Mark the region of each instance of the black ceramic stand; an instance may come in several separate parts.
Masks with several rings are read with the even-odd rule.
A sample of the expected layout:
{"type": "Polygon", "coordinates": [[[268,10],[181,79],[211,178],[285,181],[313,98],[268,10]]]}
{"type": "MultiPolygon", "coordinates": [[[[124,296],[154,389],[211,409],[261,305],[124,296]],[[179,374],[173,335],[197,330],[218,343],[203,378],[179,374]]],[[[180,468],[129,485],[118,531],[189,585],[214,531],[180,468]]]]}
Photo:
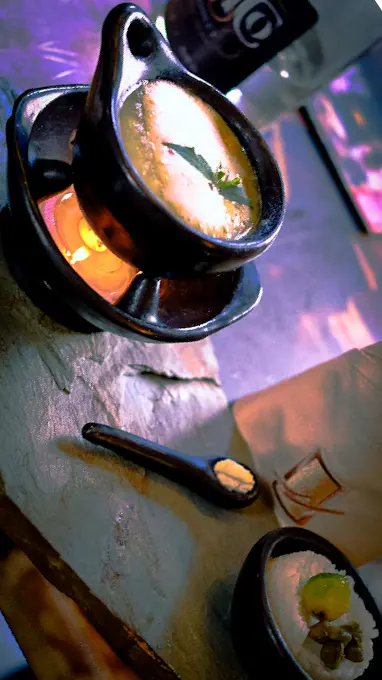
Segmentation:
{"type": "Polygon", "coordinates": [[[70,266],[57,248],[43,220],[36,200],[67,188],[73,181],[71,165],[73,149],[71,142],[81,116],[89,87],[79,86],[50,87],[24,93],[18,100],[7,126],[9,207],[1,216],[1,232],[6,259],[16,280],[37,306],[56,320],[75,330],[106,330],[140,339],[168,342],[187,342],[201,339],[238,320],[258,303],[262,291],[255,265],[250,263],[235,271],[188,280],[161,280],[159,296],[158,286],[141,274],[117,305],[112,305],[98,295],[70,266]]]}

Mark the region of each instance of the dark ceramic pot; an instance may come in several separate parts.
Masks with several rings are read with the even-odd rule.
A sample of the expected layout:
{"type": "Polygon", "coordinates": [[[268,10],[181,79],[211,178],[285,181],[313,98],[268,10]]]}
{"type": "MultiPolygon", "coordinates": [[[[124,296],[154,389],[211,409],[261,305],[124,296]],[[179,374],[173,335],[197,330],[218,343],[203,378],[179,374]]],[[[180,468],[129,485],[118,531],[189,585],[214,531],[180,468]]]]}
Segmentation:
{"type": "Polygon", "coordinates": [[[72,269],[55,244],[38,207],[38,199],[66,189],[73,182],[71,166],[72,156],[71,138],[73,130],[77,128],[88,92],[88,86],[61,86],[26,92],[17,101],[7,125],[9,208],[1,215],[1,233],[6,259],[15,279],[37,306],[50,316],[71,329],[83,331],[106,330],[139,339],[164,342],[189,342],[203,338],[236,321],[249,312],[260,299],[262,290],[254,263],[249,263],[238,270],[191,280],[162,281],[138,275],[121,300],[113,306],[99,295],[72,269]]]}
{"type": "Polygon", "coordinates": [[[286,678],[290,680],[308,680],[312,677],[307,674],[295,659],[283,637],[271,609],[265,577],[269,560],[289,553],[310,550],[325,556],[340,570],[344,570],[355,580],[354,590],[362,600],[375,622],[380,635],[373,640],[374,656],[369,666],[362,676],[362,680],[376,680],[380,678],[382,665],[382,617],[373,599],[358,572],[346,557],[331,543],[314,533],[301,528],[282,528],[268,533],[257,542],[250,552],[242,568],[235,588],[232,605],[231,626],[234,645],[239,658],[251,678],[267,677],[272,678],[286,678]]]}
{"type": "Polygon", "coordinates": [[[277,165],[263,139],[237,108],[216,89],[186,71],[172,53],[168,44],[143,11],[133,4],[121,4],[110,12],[103,26],[101,51],[95,74],[77,133],[73,165],[75,188],[82,208],[92,226],[104,242],[118,255],[152,277],[183,278],[203,274],[233,270],[256,257],[270,246],[279,231],[284,213],[284,199],[282,182],[277,165]],[[123,146],[119,129],[119,112],[126,99],[140,82],[164,79],[186,88],[213,107],[225,120],[238,137],[258,177],[262,199],[262,208],[259,222],[250,233],[235,241],[220,240],[203,235],[176,217],[146,186],[134,168],[123,146]]]}
{"type": "Polygon", "coordinates": [[[173,56],[166,42],[139,8],[125,3],[115,8],[106,19],[99,62],[91,89],[85,86],[50,87],[24,93],[16,103],[7,127],[9,208],[2,216],[2,234],[5,254],[13,275],[32,300],[51,317],[76,330],[106,330],[147,340],[166,342],[189,342],[203,338],[236,321],[249,312],[259,301],[262,292],[255,265],[249,261],[270,245],[280,228],[284,207],[282,184],[277,166],[261,137],[233,105],[217,91],[185,71],[173,56]],[[187,87],[218,110],[240,139],[259,178],[263,209],[259,225],[254,233],[234,242],[220,241],[203,236],[175,218],[143,184],[122,147],[118,125],[118,113],[127,91],[145,79],[151,79],[166,78],[187,87]],[[105,242],[140,270],[117,304],[110,304],[86,283],[74,270],[57,247],[39,209],[38,200],[66,189],[74,183],[83,210],[105,242]],[[74,160],[72,138],[77,130],[74,160]]]}

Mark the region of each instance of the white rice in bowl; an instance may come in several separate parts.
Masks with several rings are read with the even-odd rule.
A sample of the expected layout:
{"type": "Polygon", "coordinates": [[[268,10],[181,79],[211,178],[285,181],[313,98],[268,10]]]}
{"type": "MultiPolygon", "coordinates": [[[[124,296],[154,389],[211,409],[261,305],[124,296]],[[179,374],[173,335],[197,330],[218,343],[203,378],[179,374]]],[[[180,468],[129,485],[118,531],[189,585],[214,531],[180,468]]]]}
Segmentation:
{"type": "Polygon", "coordinates": [[[354,580],[344,571],[340,571],[325,557],[312,551],[303,551],[285,555],[269,561],[266,579],[268,595],[273,614],[286,643],[299,663],[314,680],[354,680],[363,674],[373,657],[373,645],[372,640],[379,635],[373,618],[367,610],[362,599],[354,592],[354,580]],[[360,624],[362,630],[364,662],[356,663],[345,659],[337,670],[330,670],[322,662],[320,658],[321,645],[308,637],[309,627],[316,621],[312,619],[307,621],[301,609],[301,593],[305,584],[310,578],[323,572],[328,573],[336,573],[347,576],[352,589],[350,607],[349,612],[332,623],[336,625],[341,625],[355,621],[360,624]]]}

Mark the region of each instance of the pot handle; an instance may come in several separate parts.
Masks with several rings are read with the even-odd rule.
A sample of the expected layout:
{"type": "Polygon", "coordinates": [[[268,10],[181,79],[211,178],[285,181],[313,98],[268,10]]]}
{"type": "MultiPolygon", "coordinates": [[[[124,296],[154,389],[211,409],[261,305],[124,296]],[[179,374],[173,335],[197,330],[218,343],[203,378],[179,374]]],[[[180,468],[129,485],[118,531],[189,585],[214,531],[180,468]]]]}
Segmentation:
{"type": "Polygon", "coordinates": [[[129,3],[124,3],[115,7],[107,16],[103,26],[101,48],[96,71],[93,79],[89,101],[110,105],[115,100],[118,110],[129,92],[138,84],[145,80],[153,80],[161,76],[165,73],[170,74],[172,70],[184,70],[172,52],[167,42],[143,10],[135,4],[129,3]]]}
{"type": "Polygon", "coordinates": [[[151,323],[164,328],[165,326],[161,322],[159,315],[160,291],[161,283],[161,279],[147,277],[140,271],[136,276],[124,297],[120,301],[118,305],[124,312],[139,320],[151,323]]]}

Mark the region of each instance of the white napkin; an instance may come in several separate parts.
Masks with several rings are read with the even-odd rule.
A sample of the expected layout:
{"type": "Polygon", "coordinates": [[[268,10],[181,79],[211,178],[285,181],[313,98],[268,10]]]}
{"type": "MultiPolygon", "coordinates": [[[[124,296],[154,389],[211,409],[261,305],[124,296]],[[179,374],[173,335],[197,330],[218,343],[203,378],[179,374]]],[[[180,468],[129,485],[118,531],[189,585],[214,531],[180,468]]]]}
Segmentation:
{"type": "Polygon", "coordinates": [[[338,546],[357,566],[382,555],[382,342],[361,350],[354,350],[262,392],[240,399],[234,406],[234,413],[239,429],[252,451],[254,466],[259,476],[270,490],[275,513],[281,525],[303,526],[324,536],[338,546]]]}

